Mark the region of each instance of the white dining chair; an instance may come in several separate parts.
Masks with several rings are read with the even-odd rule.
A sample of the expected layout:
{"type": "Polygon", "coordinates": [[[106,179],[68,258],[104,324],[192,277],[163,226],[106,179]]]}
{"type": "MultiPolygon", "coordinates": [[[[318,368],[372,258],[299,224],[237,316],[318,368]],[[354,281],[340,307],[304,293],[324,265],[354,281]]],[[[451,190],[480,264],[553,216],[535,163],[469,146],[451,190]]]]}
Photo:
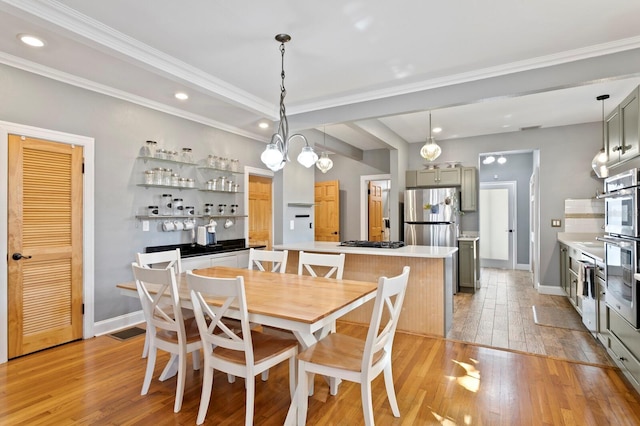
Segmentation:
{"type": "MultiPolygon", "coordinates": [[[[328,278],[342,279],[344,270],[345,257],[345,253],[335,254],[328,254],[308,253],[303,251],[299,251],[298,275],[304,275],[307,273],[314,277],[321,276],[328,278]],[[320,273],[321,269],[319,268],[324,268],[324,275],[320,273]]],[[[331,326],[331,332],[335,334],[336,328],[335,321],[331,326]]]]}
{"type": "Polygon", "coordinates": [[[246,398],[245,425],[253,424],[255,392],[255,376],[282,362],[289,360],[289,382],[290,394],[293,402],[295,389],[297,344],[296,339],[285,339],[251,330],[248,315],[243,277],[218,278],[199,276],[189,271],[186,276],[190,291],[190,295],[202,342],[204,354],[204,372],[201,399],[196,424],[204,423],[212,392],[214,369],[231,375],[245,378],[246,398]],[[228,328],[221,320],[231,307],[238,310],[241,323],[241,332],[228,328]],[[215,306],[206,302],[210,297],[222,302],[222,306],[215,306]]]}
{"type": "Polygon", "coordinates": [[[187,354],[192,352],[193,364],[193,369],[197,371],[200,367],[200,351],[202,344],[194,317],[184,320],[180,304],[177,281],[173,267],[166,269],[154,269],[141,267],[134,262],[132,267],[138,293],[146,320],[149,333],[149,347],[146,370],[142,388],[141,395],[147,395],[152,380],[158,349],[171,353],[171,359],[159,377],[162,382],[177,373],[177,380],[174,412],[179,412],[181,408],[185,384],[187,354]],[[149,286],[154,286],[159,290],[153,296],[149,290],[149,286]],[[166,304],[163,298],[168,296],[171,302],[166,304]]]}
{"type": "Polygon", "coordinates": [[[286,269],[288,254],[288,250],[280,251],[262,250],[258,250],[251,248],[249,252],[249,260],[248,269],[257,269],[261,271],[266,271],[266,263],[271,262],[271,272],[276,272],[285,273],[286,269]]]}
{"type": "Polygon", "coordinates": [[[308,253],[300,250],[299,254],[298,271],[298,275],[303,275],[308,274],[314,277],[321,276],[328,278],[342,279],[344,270],[345,257],[345,253],[335,254],[328,254],[308,253]],[[320,273],[318,267],[324,268],[327,271],[324,274],[320,273]]]}
{"type": "Polygon", "coordinates": [[[407,286],[410,268],[405,265],[402,274],[392,278],[382,277],[378,279],[378,287],[366,340],[361,339],[338,333],[330,334],[298,355],[298,390],[296,396],[298,418],[297,424],[302,425],[306,423],[308,399],[309,380],[313,380],[314,373],[358,383],[361,385],[361,396],[365,425],[370,426],[374,425],[371,385],[371,381],[383,371],[387,395],[394,417],[400,417],[393,381],[391,360],[393,341],[407,286]],[[381,328],[384,311],[387,323],[381,328]]]}
{"type": "MultiPolygon", "coordinates": [[[[181,256],[180,248],[176,248],[175,250],[171,250],[149,253],[142,253],[138,252],[136,255],[137,264],[143,267],[154,268],[168,268],[173,267],[176,274],[180,274],[182,271],[181,256]]],[[[149,330],[148,327],[145,333],[145,340],[143,349],[142,358],[146,358],[148,353],[149,343],[149,330]]]]}

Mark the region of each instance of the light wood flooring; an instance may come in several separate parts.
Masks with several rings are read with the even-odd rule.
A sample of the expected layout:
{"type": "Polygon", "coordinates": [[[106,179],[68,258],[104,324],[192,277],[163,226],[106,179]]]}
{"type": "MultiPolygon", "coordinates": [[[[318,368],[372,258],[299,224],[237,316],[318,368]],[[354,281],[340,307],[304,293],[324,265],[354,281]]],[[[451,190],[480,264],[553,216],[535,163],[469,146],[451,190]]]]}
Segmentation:
{"type": "Polygon", "coordinates": [[[551,306],[559,308],[569,308],[578,320],[580,316],[571,306],[566,297],[539,294],[532,286],[531,273],[524,271],[483,268],[481,276],[481,287],[475,294],[459,293],[454,296],[454,316],[452,328],[446,338],[490,346],[588,363],[607,365],[614,365],[603,346],[585,329],[581,331],[537,325],[534,322],[532,306],[551,306]]]}
{"type": "MultiPolygon", "coordinates": [[[[395,386],[401,417],[394,419],[387,401],[382,376],[374,380],[372,390],[375,422],[379,425],[637,425],[640,421],[640,398],[615,368],[590,365],[501,350],[437,338],[397,333],[394,345],[393,359],[395,386]]],[[[176,377],[160,382],[157,378],[169,356],[160,354],[148,395],[140,396],[146,361],[140,357],[144,340],[142,335],[123,342],[103,336],[72,343],[16,359],[0,366],[0,425],[194,425],[200,397],[202,372],[192,370],[189,359],[183,407],[180,413],[173,413],[176,377]]],[[[337,396],[329,396],[327,384],[316,376],[315,394],[311,397],[307,425],[363,425],[359,385],[347,382],[341,385],[337,396]]],[[[256,382],[255,425],[282,425],[290,402],[287,383],[288,368],[285,364],[272,369],[268,382],[256,382]]],[[[223,374],[216,372],[206,425],[238,425],[244,422],[245,389],[242,378],[230,385],[223,374]]],[[[337,331],[360,337],[365,337],[366,327],[339,323],[337,331]]]]}

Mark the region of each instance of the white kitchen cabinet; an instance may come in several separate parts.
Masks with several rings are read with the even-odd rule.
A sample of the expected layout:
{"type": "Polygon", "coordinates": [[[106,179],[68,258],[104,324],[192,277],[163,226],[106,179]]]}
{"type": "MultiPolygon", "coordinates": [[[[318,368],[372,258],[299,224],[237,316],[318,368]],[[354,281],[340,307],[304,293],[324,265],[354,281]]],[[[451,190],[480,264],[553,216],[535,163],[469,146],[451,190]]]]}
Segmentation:
{"type": "Polygon", "coordinates": [[[227,266],[232,267],[247,268],[248,264],[248,249],[245,250],[231,252],[205,255],[186,258],[181,259],[183,270],[201,269],[216,266],[227,266]]]}

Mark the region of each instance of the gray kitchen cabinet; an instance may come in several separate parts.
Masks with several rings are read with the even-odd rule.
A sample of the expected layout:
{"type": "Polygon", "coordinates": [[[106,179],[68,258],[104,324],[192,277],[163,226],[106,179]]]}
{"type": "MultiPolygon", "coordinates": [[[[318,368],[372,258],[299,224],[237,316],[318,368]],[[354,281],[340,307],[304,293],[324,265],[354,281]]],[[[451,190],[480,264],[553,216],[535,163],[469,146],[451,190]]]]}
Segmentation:
{"type": "Polygon", "coordinates": [[[475,292],[479,287],[479,274],[480,270],[479,263],[478,238],[474,239],[466,240],[459,240],[458,245],[458,278],[460,291],[468,291],[475,292]]]}
{"type": "Polygon", "coordinates": [[[610,331],[607,348],[609,353],[625,375],[631,380],[634,381],[636,386],[640,385],[640,362],[638,359],[640,356],[640,334],[615,311],[609,310],[609,331],[610,331]]]}
{"type": "Polygon", "coordinates": [[[412,188],[417,187],[417,171],[415,170],[409,170],[405,172],[405,187],[408,188],[412,188]]]}
{"type": "Polygon", "coordinates": [[[417,171],[416,182],[416,186],[421,187],[428,186],[432,187],[437,186],[459,186],[461,183],[461,172],[460,168],[447,168],[445,169],[429,169],[417,171]]]}
{"type": "Polygon", "coordinates": [[[578,294],[578,279],[579,269],[581,265],[579,260],[582,256],[582,252],[572,247],[568,247],[568,252],[569,286],[569,300],[579,313],[582,315],[582,298],[578,294]]]}
{"type": "Polygon", "coordinates": [[[608,166],[611,166],[638,156],[640,152],[640,86],[634,89],[605,119],[605,145],[609,158],[608,166]]]}
{"type": "Polygon", "coordinates": [[[604,270],[599,270],[599,267],[596,273],[597,306],[597,336],[601,343],[606,347],[608,346],[609,336],[609,330],[608,317],[609,315],[605,300],[606,290],[606,283],[604,277],[604,270]]]}
{"type": "Polygon", "coordinates": [[[237,251],[229,253],[224,253],[191,257],[182,259],[181,261],[183,270],[189,270],[206,268],[216,266],[227,266],[232,267],[247,268],[248,264],[248,248],[247,250],[237,251]]]}
{"type": "Polygon", "coordinates": [[[569,288],[570,279],[569,266],[569,249],[567,245],[560,243],[560,281],[561,287],[568,297],[570,293],[569,288]]]}
{"type": "Polygon", "coordinates": [[[474,167],[463,167],[461,171],[461,211],[470,212],[477,210],[478,190],[477,180],[477,169],[474,167]]]}

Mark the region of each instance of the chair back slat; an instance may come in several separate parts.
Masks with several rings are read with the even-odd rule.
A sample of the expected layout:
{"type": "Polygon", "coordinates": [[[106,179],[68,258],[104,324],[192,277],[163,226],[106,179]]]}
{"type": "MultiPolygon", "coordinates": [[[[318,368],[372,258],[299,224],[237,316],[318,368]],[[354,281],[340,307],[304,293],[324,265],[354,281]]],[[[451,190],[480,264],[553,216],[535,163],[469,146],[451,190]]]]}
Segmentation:
{"type": "Polygon", "coordinates": [[[148,325],[153,326],[156,330],[159,329],[176,332],[180,341],[186,339],[186,335],[181,311],[176,276],[173,267],[166,269],[151,269],[147,267],[142,267],[137,263],[133,262],[132,268],[136,286],[148,325]],[[153,286],[155,294],[153,296],[149,290],[153,286]],[[170,304],[166,303],[166,298],[170,298],[170,304]]]}
{"type": "Polygon", "coordinates": [[[171,250],[151,253],[136,253],[136,262],[142,267],[166,269],[173,267],[176,274],[182,273],[181,254],[180,249],[176,248],[175,250],[171,250]]]}
{"type": "Polygon", "coordinates": [[[209,356],[215,347],[220,347],[232,350],[245,352],[245,359],[253,364],[253,356],[252,343],[243,277],[239,276],[235,278],[219,278],[199,276],[187,271],[187,280],[195,316],[203,343],[205,354],[209,356]],[[238,311],[241,323],[241,329],[239,333],[232,330],[223,323],[222,319],[230,309],[238,311]],[[222,306],[213,305],[210,301],[215,299],[218,303],[222,301],[222,306]]]}
{"type": "Polygon", "coordinates": [[[276,272],[285,273],[288,255],[288,250],[281,251],[257,250],[251,247],[249,254],[249,262],[248,269],[257,269],[261,271],[267,270],[266,265],[267,262],[271,263],[271,272],[276,272]]]}
{"type": "Polygon", "coordinates": [[[322,276],[326,278],[331,278],[342,279],[344,270],[345,255],[344,253],[336,254],[327,254],[307,253],[303,251],[299,251],[299,256],[298,275],[304,275],[305,271],[311,276],[315,277],[319,276],[318,269],[313,267],[318,267],[329,268],[327,272],[322,276]]]}
{"type": "Polygon", "coordinates": [[[362,363],[362,372],[372,367],[374,355],[383,350],[390,354],[396,329],[401,311],[409,276],[410,267],[405,266],[402,273],[395,277],[390,278],[384,277],[379,278],[378,287],[370,324],[365,346],[362,363]],[[382,318],[386,311],[387,323],[381,328],[382,318]]]}

